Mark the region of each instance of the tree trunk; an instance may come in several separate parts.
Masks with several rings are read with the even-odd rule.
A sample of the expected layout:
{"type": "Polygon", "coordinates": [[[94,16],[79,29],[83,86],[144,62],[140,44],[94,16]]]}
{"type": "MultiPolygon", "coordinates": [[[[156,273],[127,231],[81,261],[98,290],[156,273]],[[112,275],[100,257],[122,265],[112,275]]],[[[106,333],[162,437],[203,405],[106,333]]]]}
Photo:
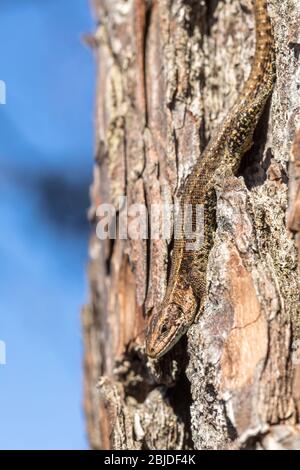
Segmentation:
{"type": "MultiPolygon", "coordinates": [[[[98,449],[255,449],[300,448],[300,338],[298,264],[300,217],[300,13],[298,0],[268,0],[275,35],[277,80],[274,92],[254,136],[255,144],[243,159],[238,175],[226,179],[216,186],[217,200],[217,230],[207,272],[208,296],[203,313],[181,341],[159,361],[146,359],[144,345],[144,330],[153,307],[162,301],[166,287],[173,240],[155,239],[117,239],[101,241],[96,235],[97,206],[108,202],[117,208],[116,219],[119,224],[127,208],[119,207],[120,197],[126,195],[128,205],[170,204],[212,134],[236,99],[249,73],[255,41],[252,0],[93,0],[99,22],[94,42],[98,66],[96,113],[96,157],[90,217],[96,224],[91,240],[89,271],[91,298],[82,315],[85,349],[85,407],[89,439],[92,447],[98,449]]],[[[154,223],[150,212],[149,227],[154,223]]]]}

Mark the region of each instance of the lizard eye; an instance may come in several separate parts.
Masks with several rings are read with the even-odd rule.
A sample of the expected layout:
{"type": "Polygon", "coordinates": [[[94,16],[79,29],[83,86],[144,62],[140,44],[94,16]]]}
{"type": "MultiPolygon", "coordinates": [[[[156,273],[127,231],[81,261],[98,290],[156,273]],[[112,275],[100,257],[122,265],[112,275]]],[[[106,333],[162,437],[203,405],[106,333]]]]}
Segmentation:
{"type": "Polygon", "coordinates": [[[161,333],[163,334],[167,332],[167,328],[168,329],[166,324],[163,324],[161,328],[161,333]]]}

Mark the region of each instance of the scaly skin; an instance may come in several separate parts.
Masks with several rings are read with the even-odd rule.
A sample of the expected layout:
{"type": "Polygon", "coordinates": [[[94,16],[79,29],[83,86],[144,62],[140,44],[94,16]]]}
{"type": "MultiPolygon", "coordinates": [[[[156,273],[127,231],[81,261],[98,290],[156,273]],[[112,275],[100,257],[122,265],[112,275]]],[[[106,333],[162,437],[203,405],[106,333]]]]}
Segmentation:
{"type": "Polygon", "coordinates": [[[183,212],[186,205],[202,204],[204,208],[204,240],[200,248],[195,251],[187,250],[187,241],[184,237],[183,226],[180,227],[180,235],[175,241],[172,256],[171,274],[164,299],[159,309],[153,312],[148,327],[146,337],[146,350],[148,357],[159,358],[172,348],[193,322],[205,299],[206,291],[206,275],[208,256],[213,243],[213,238],[215,230],[215,201],[214,184],[216,172],[236,172],[245,153],[252,145],[253,133],[265,106],[266,102],[272,91],[275,79],[275,64],[274,43],[270,21],[265,0],[256,0],[254,6],[256,25],[256,47],[255,54],[250,75],[236,103],[194,167],[185,184],[180,204],[183,212]]]}

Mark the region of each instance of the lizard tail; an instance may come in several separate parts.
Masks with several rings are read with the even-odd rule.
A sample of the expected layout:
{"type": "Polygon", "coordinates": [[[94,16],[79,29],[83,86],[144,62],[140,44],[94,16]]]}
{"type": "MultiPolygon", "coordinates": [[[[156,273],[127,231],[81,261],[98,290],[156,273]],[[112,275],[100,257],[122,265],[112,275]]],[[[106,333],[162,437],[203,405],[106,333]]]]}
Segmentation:
{"type": "Polygon", "coordinates": [[[255,0],[254,9],[256,28],[256,44],[255,53],[250,75],[245,84],[243,94],[247,98],[249,94],[252,95],[262,87],[272,89],[275,78],[275,46],[271,22],[267,7],[267,0],[255,0]]]}

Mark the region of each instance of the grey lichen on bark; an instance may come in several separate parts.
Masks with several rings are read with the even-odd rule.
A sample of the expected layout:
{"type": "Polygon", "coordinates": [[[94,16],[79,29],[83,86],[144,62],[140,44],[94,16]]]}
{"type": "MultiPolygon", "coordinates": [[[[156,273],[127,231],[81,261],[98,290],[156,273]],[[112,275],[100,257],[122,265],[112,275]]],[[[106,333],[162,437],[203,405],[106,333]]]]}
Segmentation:
{"type": "MultiPolygon", "coordinates": [[[[89,271],[91,298],[82,315],[85,349],[85,406],[89,439],[92,447],[118,449],[299,448],[300,363],[299,272],[300,191],[299,187],[300,149],[300,29],[300,9],[297,0],[269,0],[268,4],[275,35],[277,76],[276,87],[255,134],[253,147],[244,158],[238,176],[216,176],[215,187],[217,195],[217,229],[207,274],[208,295],[204,311],[183,340],[159,362],[147,360],[144,351],[144,329],[152,308],[162,300],[166,287],[172,240],[99,240],[95,234],[91,237],[89,271]]],[[[254,49],[254,28],[252,0],[163,0],[159,1],[129,0],[93,0],[94,8],[99,22],[94,41],[98,67],[96,114],[96,158],[89,216],[97,225],[97,205],[108,202],[118,207],[120,197],[126,195],[128,204],[171,204],[195,161],[235,100],[249,72],[254,49]]],[[[125,213],[122,205],[115,214],[118,223],[125,213]]]]}

